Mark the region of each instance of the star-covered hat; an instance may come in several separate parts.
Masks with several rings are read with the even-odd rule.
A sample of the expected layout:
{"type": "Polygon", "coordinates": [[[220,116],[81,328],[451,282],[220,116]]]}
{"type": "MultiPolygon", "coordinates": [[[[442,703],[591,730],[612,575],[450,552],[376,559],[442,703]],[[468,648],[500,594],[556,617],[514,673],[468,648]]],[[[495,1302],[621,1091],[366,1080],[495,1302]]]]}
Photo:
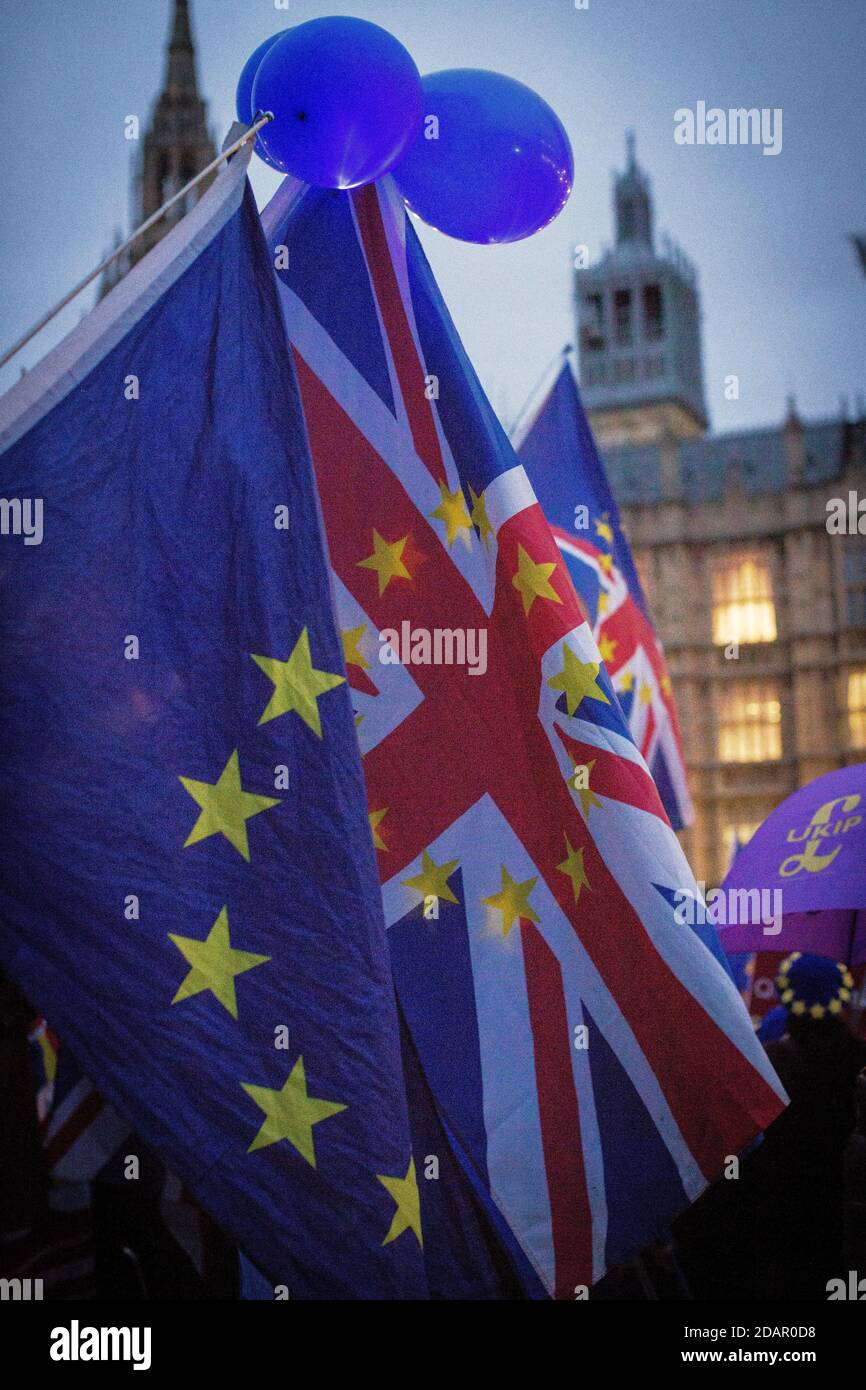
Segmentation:
{"type": "Polygon", "coordinates": [[[834,1015],[839,1015],[849,1002],[854,980],[845,965],[824,957],[794,951],[781,964],[775,982],[782,1004],[795,1016],[809,1016],[817,1020],[834,1015]]]}

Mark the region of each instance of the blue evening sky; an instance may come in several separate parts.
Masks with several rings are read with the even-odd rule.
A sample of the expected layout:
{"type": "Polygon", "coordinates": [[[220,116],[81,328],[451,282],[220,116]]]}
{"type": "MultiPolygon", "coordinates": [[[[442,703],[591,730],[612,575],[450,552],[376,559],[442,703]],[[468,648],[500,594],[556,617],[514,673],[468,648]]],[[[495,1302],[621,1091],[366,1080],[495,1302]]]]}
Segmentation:
{"type": "MultiPolygon", "coordinates": [[[[593,257],[611,236],[610,172],[623,165],[625,128],[636,128],[638,157],[653,179],[658,230],[668,230],[697,264],[702,289],[707,393],[714,431],[781,421],[788,392],[806,418],[833,416],[842,396],[866,392],[866,283],[847,236],[866,229],[866,0],[591,0],[585,12],[569,0],[293,0],[284,12],[270,0],[191,0],[201,86],[220,139],[232,118],[236,78],[247,55],[264,37],[291,24],[330,13],[354,14],[384,25],[406,44],[423,73],[455,65],[497,68],[538,89],[563,119],[575,150],[576,174],[573,196],[559,220],[532,239],[506,247],[471,247],[422,228],[424,243],[453,316],[497,410],[513,419],[552,356],[572,337],[571,246],[585,241],[593,257]],[[720,107],[782,107],[783,150],[767,158],[758,147],[677,146],[672,113],[701,100],[720,107]],[[729,372],[740,376],[740,401],[725,401],[722,382],[729,372]]],[[[0,345],[5,346],[101,259],[116,225],[129,226],[130,145],[122,133],[126,114],[146,116],[161,83],[171,0],[17,0],[2,6],[0,37],[4,82],[2,116],[5,192],[0,205],[0,345]]],[[[56,324],[1,375],[4,387],[58,338],[56,324]]],[[[277,177],[255,160],[254,184],[261,203],[276,185],[277,177]]],[[[89,292],[61,320],[67,329],[93,300],[89,292]]]]}

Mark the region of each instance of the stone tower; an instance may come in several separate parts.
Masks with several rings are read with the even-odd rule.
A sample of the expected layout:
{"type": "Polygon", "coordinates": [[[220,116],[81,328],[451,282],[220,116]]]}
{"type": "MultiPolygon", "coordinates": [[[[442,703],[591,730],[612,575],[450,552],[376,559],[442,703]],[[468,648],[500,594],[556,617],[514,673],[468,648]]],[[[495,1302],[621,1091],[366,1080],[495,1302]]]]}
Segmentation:
{"type": "Polygon", "coordinates": [[[627,167],[614,181],[616,244],[595,266],[575,270],[579,363],[582,394],[596,438],[602,446],[636,444],[694,437],[707,429],[701,358],[700,303],[695,272],[683,253],[666,239],[662,255],[655,250],[653,205],[648,179],[636,161],[634,134],[627,133],[627,167]]]}
{"type": "MultiPolygon", "coordinates": [[[[133,190],[134,226],[140,225],[191,179],[216,157],[217,150],[207,124],[207,107],[199,94],[188,0],[174,0],[163,88],[153,108],[149,125],[143,136],[133,190]]],[[[201,196],[209,183],[207,179],[131,247],[129,254],[110,267],[100,286],[100,298],[171,229],[201,196]]]]}

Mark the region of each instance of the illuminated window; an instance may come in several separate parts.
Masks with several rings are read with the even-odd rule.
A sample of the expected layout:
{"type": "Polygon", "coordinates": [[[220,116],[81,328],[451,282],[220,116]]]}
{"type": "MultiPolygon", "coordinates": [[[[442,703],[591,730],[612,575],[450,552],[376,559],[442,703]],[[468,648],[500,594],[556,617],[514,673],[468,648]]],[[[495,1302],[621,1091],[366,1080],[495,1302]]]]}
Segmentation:
{"type": "Polygon", "coordinates": [[[747,844],[759,827],[762,822],[758,821],[738,821],[727,824],[723,827],[723,842],[725,853],[725,863],[731,864],[736,852],[747,844]]]}
{"type": "Polygon", "coordinates": [[[781,757],[781,712],[778,691],[773,682],[736,682],[721,687],[718,693],[717,718],[718,722],[717,745],[719,759],[724,762],[742,763],[774,760],[781,757]]]}
{"type": "Polygon", "coordinates": [[[732,642],[745,644],[776,640],[777,633],[776,622],[769,565],[765,560],[754,556],[737,556],[715,565],[712,576],[713,612],[713,640],[716,645],[724,646],[732,642]]]}
{"type": "Polygon", "coordinates": [[[847,698],[849,740],[852,747],[859,749],[866,748],[866,668],[848,672],[847,698]]]}

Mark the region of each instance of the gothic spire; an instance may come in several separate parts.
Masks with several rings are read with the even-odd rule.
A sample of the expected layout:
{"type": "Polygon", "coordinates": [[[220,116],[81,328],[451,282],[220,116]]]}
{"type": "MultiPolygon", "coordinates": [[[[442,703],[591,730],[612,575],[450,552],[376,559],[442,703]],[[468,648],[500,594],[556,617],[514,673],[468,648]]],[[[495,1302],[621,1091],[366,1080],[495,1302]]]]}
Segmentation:
{"type": "MultiPolygon", "coordinates": [[[[139,221],[144,221],[213,159],[216,152],[207,124],[206,106],[198,92],[195,57],[188,0],[174,0],[164,87],[154,107],[149,127],[144,136],[139,184],[139,221]]],[[[201,184],[184,205],[179,205],[134,246],[134,257],[144,254],[192,205],[205,189],[201,184]]]]}
{"type": "Polygon", "coordinates": [[[171,34],[167,54],[165,93],[172,97],[198,97],[194,46],[192,36],[188,0],[174,0],[174,5],[171,34]]]}
{"type": "Polygon", "coordinates": [[[616,235],[618,244],[628,243],[641,245],[649,249],[653,247],[653,209],[648,179],[637,163],[636,159],[634,131],[629,130],[626,135],[627,166],[625,172],[618,176],[615,183],[615,207],[616,235]]]}

